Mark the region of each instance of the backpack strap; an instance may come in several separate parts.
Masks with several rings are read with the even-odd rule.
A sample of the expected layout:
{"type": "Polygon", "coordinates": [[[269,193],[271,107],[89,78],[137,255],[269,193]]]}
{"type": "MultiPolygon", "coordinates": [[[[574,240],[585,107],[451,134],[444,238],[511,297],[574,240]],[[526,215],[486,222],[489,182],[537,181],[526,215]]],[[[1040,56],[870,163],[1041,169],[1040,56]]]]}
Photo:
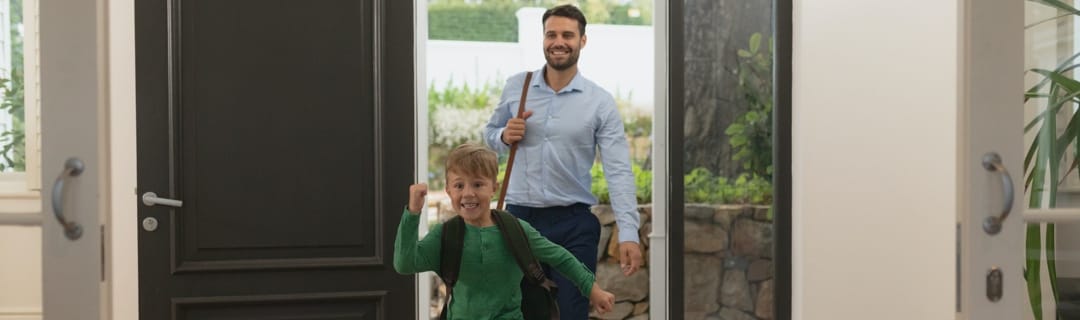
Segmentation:
{"type": "MultiPolygon", "coordinates": [[[[525,232],[517,218],[508,212],[500,210],[493,210],[492,218],[499,229],[506,243],[528,282],[534,285],[544,288],[550,295],[554,296],[557,290],[557,285],[551,280],[547,278],[539,262],[536,258],[532,251],[525,232]]],[[[552,311],[550,314],[552,320],[559,320],[559,314],[558,307],[554,299],[548,299],[549,304],[548,309],[552,311]]]]}
{"type": "Polygon", "coordinates": [[[459,275],[462,257],[465,228],[463,218],[459,216],[455,217],[445,222],[442,226],[440,253],[440,268],[438,274],[447,287],[447,297],[441,314],[439,319],[446,319],[449,305],[453,295],[453,288],[456,283],[459,275]]]}
{"type": "Polygon", "coordinates": [[[527,279],[534,284],[541,284],[545,275],[539,263],[533,254],[527,238],[517,218],[505,211],[497,210],[492,210],[492,218],[500,230],[506,243],[517,263],[527,279]]]}

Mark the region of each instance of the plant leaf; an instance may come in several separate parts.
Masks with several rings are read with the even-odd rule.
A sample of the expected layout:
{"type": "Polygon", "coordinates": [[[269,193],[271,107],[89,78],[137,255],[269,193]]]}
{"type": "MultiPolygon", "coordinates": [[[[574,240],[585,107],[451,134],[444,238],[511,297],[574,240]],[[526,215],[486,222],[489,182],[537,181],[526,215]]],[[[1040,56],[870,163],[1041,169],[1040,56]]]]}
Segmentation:
{"type": "Polygon", "coordinates": [[[1036,115],[1025,127],[1023,132],[1027,132],[1039,122],[1047,111],[1045,110],[1036,115]]]}
{"type": "Polygon", "coordinates": [[[1055,251],[1056,244],[1055,229],[1055,224],[1049,222],[1046,226],[1046,241],[1045,248],[1048,272],[1048,276],[1055,304],[1056,305],[1059,300],[1058,283],[1058,279],[1056,265],[1056,255],[1055,251]]]}
{"type": "Polygon", "coordinates": [[[1058,185],[1063,184],[1067,181],[1067,176],[1073,172],[1080,164],[1080,157],[1074,157],[1073,161],[1072,162],[1068,168],[1068,171],[1064,174],[1063,175],[1061,180],[1058,185]]]}
{"type": "MultiPolygon", "coordinates": [[[[1054,71],[1059,73],[1063,73],[1079,67],[1080,65],[1075,65],[1077,64],[1070,65],[1075,59],[1080,58],[1080,52],[1078,52],[1063,61],[1056,67],[1054,71]]],[[[1035,93],[1050,81],[1047,77],[1042,80],[1027,91],[1029,93],[1035,93]]],[[[1027,101],[1027,97],[1025,95],[1025,102],[1027,101]]]]}
{"type": "Polygon", "coordinates": [[[757,53],[760,47],[762,34],[758,33],[753,33],[750,38],[749,48],[751,53],[757,53]]]}
{"type": "Polygon", "coordinates": [[[745,130],[745,126],[743,124],[739,123],[732,123],[725,131],[725,133],[731,135],[731,134],[740,133],[744,131],[745,130]]]}
{"type": "Polygon", "coordinates": [[[1063,74],[1058,72],[1041,69],[1032,69],[1032,71],[1041,74],[1045,76],[1055,83],[1065,88],[1069,92],[1074,92],[1080,89],[1080,82],[1070,78],[1063,74]]]}
{"type": "MultiPolygon", "coordinates": [[[[1067,147],[1075,141],[1080,134],[1080,112],[1074,112],[1068,123],[1062,135],[1056,139],[1054,152],[1052,158],[1059,162],[1063,159],[1064,154],[1068,149],[1067,147]]],[[[1056,179],[1061,176],[1053,175],[1054,179],[1056,179]]],[[[1040,140],[1042,137],[1042,130],[1040,130],[1040,140]]],[[[1051,206],[1056,205],[1052,203],[1051,206]]],[[[1052,130],[1055,132],[1058,130],[1052,130]]]]}
{"type": "Polygon", "coordinates": [[[1065,3],[1058,0],[1030,0],[1028,1],[1039,3],[1059,9],[1073,14],[1080,15],[1080,11],[1069,5],[1065,3]]]}
{"type": "MultiPolygon", "coordinates": [[[[1038,148],[1038,144],[1033,142],[1030,146],[1024,161],[1024,172],[1027,173],[1035,170],[1030,170],[1032,162],[1031,161],[1036,152],[1038,148]]],[[[1028,188],[1033,178],[1034,178],[1034,174],[1028,174],[1025,185],[1025,192],[1028,188]]]]}
{"type": "MultiPolygon", "coordinates": [[[[1039,143],[1046,153],[1039,152],[1040,161],[1045,164],[1049,170],[1047,178],[1049,182],[1049,200],[1048,207],[1055,207],[1058,184],[1056,182],[1059,176],[1060,164],[1064,150],[1058,147],[1056,136],[1057,132],[1057,112],[1049,112],[1044,115],[1044,124],[1042,129],[1039,133],[1039,143]]],[[[1058,96],[1059,86],[1053,86],[1050,92],[1051,96],[1049,100],[1050,104],[1059,104],[1058,96]]],[[[1080,89],[1080,82],[1077,82],[1077,88],[1080,89]]],[[[1078,114],[1074,114],[1074,119],[1078,114]]]]}
{"type": "MultiPolygon", "coordinates": [[[[1047,110],[1044,110],[1037,115],[1025,126],[1024,131],[1026,132],[1030,130],[1035,124],[1042,120],[1045,114],[1049,111],[1058,112],[1065,103],[1069,102],[1080,103],[1076,98],[1080,96],[1080,91],[1075,91],[1077,92],[1072,92],[1067,95],[1060,98],[1061,100],[1053,105],[1047,107],[1047,110]]],[[[1050,96],[1047,94],[1040,94],[1041,97],[1049,98],[1050,96]]]]}
{"type": "Polygon", "coordinates": [[[1029,224],[1026,231],[1025,270],[1025,276],[1028,292],[1029,299],[1035,319],[1043,319],[1040,272],[1041,245],[1040,240],[1040,224],[1029,224]]]}

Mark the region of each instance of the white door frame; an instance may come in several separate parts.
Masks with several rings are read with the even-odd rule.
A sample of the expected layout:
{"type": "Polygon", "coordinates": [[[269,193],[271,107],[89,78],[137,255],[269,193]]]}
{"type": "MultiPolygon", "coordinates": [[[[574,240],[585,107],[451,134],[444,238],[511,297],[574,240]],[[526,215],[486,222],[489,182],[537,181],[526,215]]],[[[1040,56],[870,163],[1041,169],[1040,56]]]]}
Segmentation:
{"type": "MultiPolygon", "coordinates": [[[[670,42],[668,37],[669,23],[669,1],[661,0],[654,0],[653,13],[654,41],[654,102],[652,150],[653,168],[660,168],[662,174],[653,174],[652,189],[652,203],[651,230],[648,236],[649,246],[649,319],[667,319],[668,314],[669,291],[668,282],[669,276],[668,265],[671,257],[668,256],[668,198],[670,192],[667,178],[669,174],[668,159],[669,149],[667,143],[668,139],[669,83],[668,63],[670,48],[670,42]]],[[[676,241],[682,241],[682,235],[677,235],[676,241]]]]}
{"type": "Polygon", "coordinates": [[[109,178],[109,191],[110,208],[106,230],[106,251],[107,281],[110,291],[108,296],[110,317],[104,319],[121,320],[137,320],[139,302],[138,279],[138,232],[142,230],[138,223],[138,203],[135,189],[137,184],[136,97],[134,0],[107,0],[108,78],[109,101],[108,120],[108,158],[111,171],[109,178]]]}
{"type": "MultiPolygon", "coordinates": [[[[667,319],[668,288],[667,225],[667,174],[654,174],[652,189],[665,192],[653,192],[653,203],[652,227],[649,239],[649,272],[649,314],[651,319],[667,319]]],[[[654,62],[655,74],[655,100],[653,120],[653,148],[652,153],[653,167],[666,169],[668,152],[667,142],[668,78],[668,60],[669,43],[667,39],[668,25],[668,0],[654,0],[653,17],[655,58],[654,62]]],[[[428,112],[426,69],[427,64],[426,45],[428,39],[427,0],[413,0],[415,11],[414,16],[416,97],[415,154],[416,176],[419,182],[425,181],[428,173],[427,161],[428,129],[429,125],[428,112]]],[[[417,274],[417,320],[428,320],[432,273],[417,274]]],[[[426,233],[428,219],[426,215],[421,221],[421,236],[426,233]]]]}
{"type": "MultiPolygon", "coordinates": [[[[428,169],[428,147],[429,142],[428,131],[429,126],[427,93],[426,68],[427,51],[426,47],[428,35],[427,0],[413,0],[414,14],[414,68],[415,126],[415,148],[414,153],[416,157],[414,164],[416,171],[414,175],[417,183],[427,181],[428,169]]],[[[416,320],[429,320],[432,285],[433,272],[425,272],[416,275],[416,320]]],[[[429,217],[426,206],[421,213],[420,229],[418,235],[422,237],[427,234],[429,217]]]]}

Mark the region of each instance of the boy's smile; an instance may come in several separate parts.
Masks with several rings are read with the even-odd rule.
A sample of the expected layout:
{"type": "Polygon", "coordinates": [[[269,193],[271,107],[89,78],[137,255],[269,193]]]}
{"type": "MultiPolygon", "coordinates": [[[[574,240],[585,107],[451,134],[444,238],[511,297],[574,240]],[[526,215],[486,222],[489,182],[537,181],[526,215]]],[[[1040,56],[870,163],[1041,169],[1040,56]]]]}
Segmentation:
{"type": "Polygon", "coordinates": [[[490,214],[491,204],[491,199],[495,192],[495,183],[493,178],[487,177],[468,176],[451,171],[447,173],[447,192],[451,198],[451,202],[456,212],[468,223],[475,226],[482,227],[493,225],[490,214]]]}

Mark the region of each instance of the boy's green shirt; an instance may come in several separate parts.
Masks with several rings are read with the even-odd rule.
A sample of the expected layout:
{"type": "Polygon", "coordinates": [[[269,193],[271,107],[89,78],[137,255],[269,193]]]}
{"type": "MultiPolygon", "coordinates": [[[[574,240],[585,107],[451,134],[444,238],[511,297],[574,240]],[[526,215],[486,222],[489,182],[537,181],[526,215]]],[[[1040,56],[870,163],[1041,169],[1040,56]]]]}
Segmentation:
{"type": "MultiPolygon", "coordinates": [[[[459,279],[455,287],[447,319],[522,319],[520,284],[524,276],[506,244],[497,226],[476,227],[466,223],[459,279]]],[[[428,271],[439,271],[442,225],[435,225],[423,239],[418,241],[419,215],[409,213],[406,209],[400,222],[395,242],[394,265],[396,271],[403,274],[410,274],[428,271]]],[[[575,283],[582,294],[588,297],[595,279],[593,273],[564,248],[549,241],[526,222],[519,219],[535,256],[539,261],[548,265],[575,283]]]]}

